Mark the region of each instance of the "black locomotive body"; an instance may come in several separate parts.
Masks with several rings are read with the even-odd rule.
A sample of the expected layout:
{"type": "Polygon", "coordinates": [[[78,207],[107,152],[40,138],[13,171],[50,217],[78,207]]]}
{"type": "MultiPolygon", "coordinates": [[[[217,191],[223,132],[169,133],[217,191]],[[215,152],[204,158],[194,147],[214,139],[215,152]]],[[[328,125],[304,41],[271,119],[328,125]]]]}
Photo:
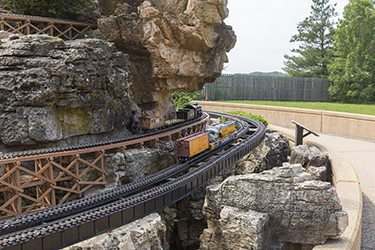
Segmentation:
{"type": "Polygon", "coordinates": [[[190,104],[181,109],[176,112],[177,118],[178,119],[183,119],[186,121],[192,120],[193,119],[197,119],[202,116],[203,112],[201,106],[197,103],[193,103],[195,104],[190,104]]]}

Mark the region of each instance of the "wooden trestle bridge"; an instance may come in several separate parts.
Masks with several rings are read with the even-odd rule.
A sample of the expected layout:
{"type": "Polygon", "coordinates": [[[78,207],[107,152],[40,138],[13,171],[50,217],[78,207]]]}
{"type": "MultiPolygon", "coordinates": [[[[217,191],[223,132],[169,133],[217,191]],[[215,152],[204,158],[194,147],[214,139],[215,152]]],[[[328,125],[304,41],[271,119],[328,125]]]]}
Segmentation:
{"type": "Polygon", "coordinates": [[[207,117],[196,122],[149,136],[132,136],[119,142],[111,140],[102,142],[93,143],[88,145],[83,144],[74,146],[74,148],[68,147],[61,149],[56,148],[23,152],[21,156],[16,153],[0,154],[0,164],[3,168],[3,173],[0,179],[0,199],[3,198],[3,201],[0,200],[0,219],[26,214],[30,212],[58,205],[63,203],[73,198],[78,198],[82,196],[83,192],[94,186],[106,186],[104,160],[105,152],[123,152],[128,148],[143,148],[143,144],[157,149],[157,141],[162,140],[174,140],[197,132],[202,131],[206,128],[207,117]],[[60,193],[59,197],[58,199],[56,193],[60,193]]]}
{"type": "Polygon", "coordinates": [[[33,34],[46,34],[66,40],[71,40],[79,38],[83,38],[83,33],[89,30],[97,28],[97,24],[78,22],[60,19],[39,17],[32,16],[18,15],[8,14],[4,13],[0,13],[0,29],[11,33],[18,34],[28,35],[33,34]]]}

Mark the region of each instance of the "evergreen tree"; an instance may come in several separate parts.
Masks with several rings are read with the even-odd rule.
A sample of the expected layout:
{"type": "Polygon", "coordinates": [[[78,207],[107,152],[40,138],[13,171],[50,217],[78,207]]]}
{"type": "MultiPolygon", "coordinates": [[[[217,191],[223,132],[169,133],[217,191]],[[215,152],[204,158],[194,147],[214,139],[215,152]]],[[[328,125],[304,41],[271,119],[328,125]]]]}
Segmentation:
{"type": "Polygon", "coordinates": [[[329,4],[329,0],[313,0],[311,15],[297,25],[298,34],[292,36],[290,42],[300,42],[299,49],[292,49],[291,52],[299,54],[298,56],[294,56],[284,55],[286,60],[283,64],[287,67],[282,68],[289,76],[300,77],[306,77],[327,78],[329,74],[327,67],[328,63],[332,60],[333,54],[333,46],[334,22],[333,18],[337,15],[335,8],[336,4],[332,5],[329,4]]]}
{"type": "Polygon", "coordinates": [[[335,46],[336,50],[335,54],[336,58],[329,66],[331,73],[329,79],[334,83],[329,89],[330,93],[335,99],[339,101],[359,103],[368,103],[375,102],[375,39],[375,18],[374,3],[370,0],[350,0],[344,9],[343,19],[339,21],[335,36],[335,46]]]}

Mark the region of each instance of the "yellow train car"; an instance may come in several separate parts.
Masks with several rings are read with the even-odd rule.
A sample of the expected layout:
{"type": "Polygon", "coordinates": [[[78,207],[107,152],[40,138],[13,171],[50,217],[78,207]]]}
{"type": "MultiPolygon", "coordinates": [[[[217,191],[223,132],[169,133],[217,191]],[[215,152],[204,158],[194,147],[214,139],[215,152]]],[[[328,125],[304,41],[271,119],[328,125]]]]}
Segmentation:
{"type": "Polygon", "coordinates": [[[152,130],[157,129],[161,127],[165,126],[165,116],[160,114],[161,113],[157,110],[145,110],[143,111],[142,112],[142,117],[139,117],[139,122],[138,127],[143,130],[147,131],[148,130],[152,130]]]}
{"type": "Polygon", "coordinates": [[[219,140],[224,138],[235,133],[235,125],[234,123],[228,124],[224,123],[222,127],[224,127],[220,130],[219,131],[219,140]]]}
{"type": "Polygon", "coordinates": [[[200,132],[195,134],[179,139],[175,141],[175,148],[176,156],[181,160],[187,160],[193,156],[198,154],[208,149],[209,147],[209,134],[205,132],[200,132]]]}

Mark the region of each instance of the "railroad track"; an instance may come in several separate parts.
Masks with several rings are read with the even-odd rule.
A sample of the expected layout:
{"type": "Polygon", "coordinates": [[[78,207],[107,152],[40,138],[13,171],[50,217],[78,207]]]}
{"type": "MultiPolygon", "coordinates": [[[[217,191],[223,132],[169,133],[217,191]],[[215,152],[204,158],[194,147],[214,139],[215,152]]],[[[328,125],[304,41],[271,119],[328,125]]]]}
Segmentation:
{"type": "MultiPolygon", "coordinates": [[[[191,124],[193,124],[197,122],[197,120],[192,121],[188,122],[171,127],[162,129],[155,132],[151,132],[146,134],[139,134],[123,137],[95,142],[90,143],[86,143],[68,146],[51,148],[40,149],[24,151],[4,153],[0,153],[0,164],[11,163],[15,161],[27,161],[42,157],[46,158],[59,156],[70,155],[74,152],[74,154],[78,154],[89,153],[93,151],[97,151],[123,147],[124,146],[138,143],[143,142],[145,138],[150,138],[146,140],[153,140],[153,139],[162,137],[165,132],[165,136],[169,135],[171,129],[179,129],[187,127],[191,124]]],[[[206,121],[209,117],[206,115],[202,115],[198,120],[199,121],[206,121]]]]}
{"type": "MultiPolygon", "coordinates": [[[[165,180],[174,174],[174,171],[180,172],[193,165],[203,158],[198,158],[183,164],[173,166],[161,172],[137,182],[97,195],[52,208],[43,210],[1,222],[0,227],[0,249],[24,250],[35,249],[57,249],[81,241],[130,222],[168,206],[185,197],[243,157],[261,143],[264,137],[265,131],[264,125],[257,121],[244,117],[234,118],[241,126],[237,136],[243,138],[243,142],[232,146],[227,150],[196,169],[174,180],[135,194],[133,193],[165,180]],[[257,130],[249,132],[249,124],[257,130]]],[[[215,112],[209,112],[214,116],[227,115],[215,112]]],[[[210,155],[218,153],[213,151],[210,155]]]]}

